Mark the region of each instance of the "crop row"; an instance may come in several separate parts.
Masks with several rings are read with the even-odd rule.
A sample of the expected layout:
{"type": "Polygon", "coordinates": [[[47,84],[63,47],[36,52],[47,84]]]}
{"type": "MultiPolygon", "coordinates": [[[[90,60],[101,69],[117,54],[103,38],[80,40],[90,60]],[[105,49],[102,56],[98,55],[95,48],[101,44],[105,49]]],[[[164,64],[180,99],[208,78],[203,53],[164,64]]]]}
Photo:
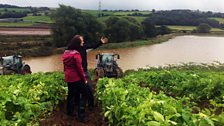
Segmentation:
{"type": "Polygon", "coordinates": [[[188,70],[182,71],[184,70],[162,70],[150,71],[139,70],[138,72],[134,72],[123,79],[125,82],[129,83],[133,82],[137,83],[141,86],[145,87],[149,87],[151,90],[162,91],[169,95],[178,97],[182,97],[186,96],[197,102],[205,100],[215,100],[216,102],[223,103],[224,101],[224,72],[200,71],[188,70]]]}
{"type": "Polygon", "coordinates": [[[47,115],[51,113],[55,105],[57,105],[60,101],[65,99],[67,93],[66,86],[63,80],[63,74],[59,73],[39,73],[37,74],[28,75],[22,76],[24,75],[18,75],[0,76],[0,119],[1,125],[33,125],[38,124],[40,118],[44,118],[47,115]]]}
{"type": "Polygon", "coordinates": [[[181,126],[213,126],[215,125],[220,126],[224,125],[224,116],[222,100],[224,95],[223,92],[224,73],[220,72],[184,70],[141,70],[137,71],[131,72],[123,78],[119,79],[110,79],[106,78],[100,79],[97,85],[97,96],[102,105],[104,115],[108,120],[110,125],[119,125],[164,126],[174,125],[181,126]],[[193,108],[197,108],[191,102],[203,100],[204,99],[212,101],[214,106],[212,107],[219,107],[220,110],[217,114],[216,108],[211,108],[199,109],[195,113],[193,108]]]}

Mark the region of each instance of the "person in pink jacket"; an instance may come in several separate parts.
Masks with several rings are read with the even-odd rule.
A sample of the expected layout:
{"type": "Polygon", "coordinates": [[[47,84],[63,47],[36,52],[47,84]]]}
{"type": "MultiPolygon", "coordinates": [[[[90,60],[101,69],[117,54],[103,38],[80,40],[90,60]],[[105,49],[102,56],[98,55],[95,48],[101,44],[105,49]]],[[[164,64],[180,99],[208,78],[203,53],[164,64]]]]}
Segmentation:
{"type": "Polygon", "coordinates": [[[74,116],[74,100],[76,95],[80,96],[78,107],[78,117],[80,122],[85,122],[85,106],[84,99],[87,95],[87,89],[86,91],[87,82],[82,65],[82,59],[80,54],[77,50],[83,45],[83,43],[79,38],[75,37],[73,37],[70,41],[66,50],[65,50],[63,55],[62,58],[64,66],[64,79],[68,86],[67,106],[67,115],[70,116],[74,116]]]}

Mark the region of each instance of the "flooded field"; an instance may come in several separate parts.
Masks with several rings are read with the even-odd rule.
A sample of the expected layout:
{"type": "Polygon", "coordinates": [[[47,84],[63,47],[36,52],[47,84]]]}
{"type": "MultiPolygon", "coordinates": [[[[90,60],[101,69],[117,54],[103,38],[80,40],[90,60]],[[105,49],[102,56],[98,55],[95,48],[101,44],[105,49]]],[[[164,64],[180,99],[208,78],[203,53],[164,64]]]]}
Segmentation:
{"type": "MultiPolygon", "coordinates": [[[[133,48],[118,49],[108,50],[93,50],[88,52],[88,58],[89,68],[95,68],[95,56],[97,53],[106,52],[116,53],[120,55],[120,59],[118,61],[119,66],[124,70],[141,68],[149,66],[157,66],[171,64],[175,64],[192,62],[199,63],[211,63],[215,61],[224,62],[224,37],[219,37],[197,36],[178,36],[166,42],[159,44],[152,45],[133,48]]],[[[61,59],[61,55],[52,55],[54,56],[40,57],[25,59],[26,63],[30,64],[33,72],[63,71],[63,65],[61,59]]]]}

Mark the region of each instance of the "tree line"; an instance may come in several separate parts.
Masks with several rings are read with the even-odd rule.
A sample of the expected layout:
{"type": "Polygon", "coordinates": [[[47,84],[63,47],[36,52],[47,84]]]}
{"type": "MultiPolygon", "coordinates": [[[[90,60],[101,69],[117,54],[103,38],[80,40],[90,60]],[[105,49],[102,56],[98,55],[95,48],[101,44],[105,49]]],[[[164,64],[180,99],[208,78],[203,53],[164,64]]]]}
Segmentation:
{"type": "Polygon", "coordinates": [[[72,6],[59,5],[59,9],[58,7],[54,12],[52,12],[51,18],[56,22],[52,24],[52,33],[55,45],[58,47],[66,46],[66,45],[72,37],[72,36],[76,34],[80,34],[84,36],[87,43],[88,44],[93,44],[101,37],[99,36],[104,36],[109,37],[111,43],[112,42],[116,42],[131,41],[139,39],[145,39],[148,37],[154,37],[161,34],[167,34],[171,32],[171,30],[165,26],[162,26],[156,27],[155,24],[151,23],[150,20],[146,20],[142,23],[139,23],[136,19],[129,17],[110,17],[104,22],[99,22],[96,17],[90,14],[81,11],[81,10],[71,7],[72,6]]]}
{"type": "Polygon", "coordinates": [[[23,12],[9,11],[5,11],[4,13],[0,13],[0,18],[21,18],[26,17],[28,12],[23,12]]]}
{"type": "Polygon", "coordinates": [[[0,4],[0,8],[21,8],[21,7],[13,5],[4,4],[0,4]]]}
{"type": "Polygon", "coordinates": [[[4,8],[2,9],[4,10],[0,11],[0,18],[21,18],[26,17],[28,13],[33,13],[33,16],[39,16],[41,15],[37,13],[40,12],[45,12],[45,14],[46,16],[48,12],[49,14],[50,8],[46,7],[21,7],[13,5],[4,4],[0,4],[0,8],[4,8]],[[12,10],[14,9],[21,9],[20,11],[12,10]]]}
{"type": "Polygon", "coordinates": [[[196,11],[188,10],[172,10],[170,11],[157,11],[151,14],[150,18],[153,23],[157,25],[173,25],[190,26],[197,26],[202,23],[204,23],[208,24],[213,27],[220,28],[224,25],[222,24],[221,24],[217,21],[213,19],[209,19],[212,17],[216,17],[223,18],[224,16],[224,14],[222,13],[213,13],[209,11],[207,12],[196,11]]]}
{"type": "Polygon", "coordinates": [[[106,20],[102,22],[99,22],[96,17],[92,15],[75,8],[71,7],[72,6],[59,5],[59,7],[52,13],[51,18],[55,21],[52,25],[52,33],[54,42],[57,47],[61,47],[66,46],[70,39],[76,34],[80,34],[84,36],[87,44],[94,44],[101,36],[105,36],[109,38],[110,42],[117,42],[132,41],[140,39],[145,39],[158,36],[156,35],[162,35],[171,33],[171,30],[165,25],[178,25],[197,26],[197,28],[191,32],[209,33],[212,27],[220,27],[220,25],[217,21],[208,19],[208,16],[214,16],[213,13],[208,13],[194,12],[190,10],[186,10],[160,11],[153,11],[153,14],[140,23],[136,19],[131,17],[117,16],[111,16],[106,20]]]}

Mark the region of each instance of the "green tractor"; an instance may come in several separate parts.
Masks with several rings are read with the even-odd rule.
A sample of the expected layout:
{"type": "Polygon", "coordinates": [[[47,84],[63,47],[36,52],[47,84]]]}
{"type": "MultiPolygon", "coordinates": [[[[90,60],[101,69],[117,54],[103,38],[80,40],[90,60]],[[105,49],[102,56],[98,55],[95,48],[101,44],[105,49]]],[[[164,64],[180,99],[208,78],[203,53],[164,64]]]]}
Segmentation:
{"type": "Polygon", "coordinates": [[[29,65],[22,62],[22,56],[18,55],[14,55],[10,56],[0,57],[0,75],[4,75],[17,74],[30,74],[32,73],[29,65]]]}
{"type": "Polygon", "coordinates": [[[100,53],[96,55],[97,64],[95,70],[95,72],[97,79],[103,77],[114,77],[118,78],[123,76],[123,72],[122,70],[118,65],[116,61],[116,60],[121,58],[120,57],[118,54],[110,53],[100,53]]]}

